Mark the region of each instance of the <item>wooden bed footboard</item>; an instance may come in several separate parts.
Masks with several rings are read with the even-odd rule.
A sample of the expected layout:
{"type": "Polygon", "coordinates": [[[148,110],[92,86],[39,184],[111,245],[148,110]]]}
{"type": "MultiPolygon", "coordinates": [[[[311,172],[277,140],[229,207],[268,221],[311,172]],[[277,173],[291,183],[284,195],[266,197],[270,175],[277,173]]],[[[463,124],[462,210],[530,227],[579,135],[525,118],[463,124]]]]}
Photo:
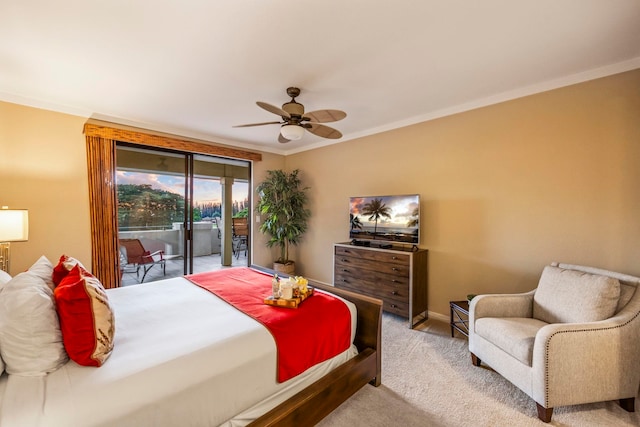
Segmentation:
{"type": "MultiPolygon", "coordinates": [[[[352,302],[357,307],[357,326],[354,343],[360,353],[355,357],[251,423],[250,426],[289,426],[314,425],[334,410],[357,391],[368,383],[378,387],[381,383],[381,331],[382,301],[380,300],[319,283],[310,281],[311,286],[330,292],[352,302]]],[[[272,274],[273,270],[252,265],[254,269],[272,274]]]]}

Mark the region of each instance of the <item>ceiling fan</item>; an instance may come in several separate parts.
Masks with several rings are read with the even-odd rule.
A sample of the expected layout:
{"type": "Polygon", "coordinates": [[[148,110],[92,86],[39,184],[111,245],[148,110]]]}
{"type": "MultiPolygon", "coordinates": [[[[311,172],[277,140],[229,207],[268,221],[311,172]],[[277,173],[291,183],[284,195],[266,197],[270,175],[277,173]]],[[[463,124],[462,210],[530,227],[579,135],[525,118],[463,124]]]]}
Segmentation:
{"type": "Polygon", "coordinates": [[[341,120],[346,117],[346,113],[342,111],[332,109],[318,110],[305,113],[303,104],[296,102],[295,99],[300,93],[300,89],[295,87],[290,87],[286,90],[287,94],[292,100],[282,105],[282,108],[263,102],[255,102],[258,106],[269,112],[277,115],[281,117],[283,121],[276,121],[248,124],[232,126],[235,127],[246,127],[259,126],[273,124],[281,124],[281,129],[277,140],[281,143],[286,143],[293,140],[299,140],[304,134],[305,129],[317,136],[332,139],[338,139],[342,137],[342,133],[334,128],[321,124],[322,123],[332,122],[341,120]]]}

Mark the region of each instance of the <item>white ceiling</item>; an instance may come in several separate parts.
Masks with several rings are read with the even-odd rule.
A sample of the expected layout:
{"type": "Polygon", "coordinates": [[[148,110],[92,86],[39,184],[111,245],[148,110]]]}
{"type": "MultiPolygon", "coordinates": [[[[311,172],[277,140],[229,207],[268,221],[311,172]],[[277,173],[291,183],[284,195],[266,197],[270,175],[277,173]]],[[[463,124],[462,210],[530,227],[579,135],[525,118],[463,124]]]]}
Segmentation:
{"type": "Polygon", "coordinates": [[[640,0],[377,0],[109,0],[0,0],[0,100],[123,123],[247,148],[286,154],[360,137],[505,100],[640,67],[640,0]],[[254,104],[258,100],[279,106],[289,100],[284,90],[291,85],[303,90],[298,99],[308,111],[329,108],[345,110],[347,119],[331,124],[345,135],[340,141],[325,140],[308,133],[299,141],[283,144],[277,143],[278,125],[233,129],[238,124],[279,120],[254,104]]]}

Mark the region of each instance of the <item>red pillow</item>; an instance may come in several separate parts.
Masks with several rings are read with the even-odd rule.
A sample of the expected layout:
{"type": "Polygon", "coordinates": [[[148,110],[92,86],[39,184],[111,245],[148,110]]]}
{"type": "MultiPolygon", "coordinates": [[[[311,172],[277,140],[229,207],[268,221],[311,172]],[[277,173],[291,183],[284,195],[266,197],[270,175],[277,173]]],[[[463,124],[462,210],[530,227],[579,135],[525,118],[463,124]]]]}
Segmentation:
{"type": "Polygon", "coordinates": [[[54,293],[64,346],[70,358],[78,364],[86,366],[101,366],[111,354],[113,347],[115,328],[114,316],[105,290],[100,281],[77,264],[60,283],[55,289],[54,293]]]}
{"type": "Polygon", "coordinates": [[[78,265],[84,269],[84,267],[77,259],[70,257],[66,255],[62,255],[59,260],[58,264],[53,268],[53,272],[52,279],[55,286],[58,286],[61,281],[67,276],[74,266],[78,265]]]}

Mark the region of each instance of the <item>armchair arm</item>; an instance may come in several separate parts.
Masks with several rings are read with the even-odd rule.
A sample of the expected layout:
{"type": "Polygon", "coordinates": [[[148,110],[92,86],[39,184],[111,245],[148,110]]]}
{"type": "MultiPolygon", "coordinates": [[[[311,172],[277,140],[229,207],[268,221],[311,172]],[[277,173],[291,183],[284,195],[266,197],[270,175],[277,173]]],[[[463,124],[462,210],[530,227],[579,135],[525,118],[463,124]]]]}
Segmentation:
{"type": "Polygon", "coordinates": [[[475,320],[479,318],[488,317],[532,317],[533,307],[533,298],[535,289],[526,293],[514,294],[494,294],[478,295],[471,300],[469,310],[469,336],[471,342],[475,333],[475,320]]]}
{"type": "Polygon", "coordinates": [[[640,372],[637,368],[640,363],[640,324],[640,314],[626,311],[606,320],[596,322],[563,324],[551,324],[541,328],[535,338],[532,363],[533,375],[533,399],[547,408],[588,402],[613,400],[623,398],[634,397],[637,393],[640,376],[640,372]]]}
{"type": "Polygon", "coordinates": [[[474,318],[491,317],[531,317],[533,308],[533,297],[535,290],[526,293],[514,294],[498,294],[478,295],[471,300],[470,307],[470,316],[473,312],[474,318]]]}
{"type": "Polygon", "coordinates": [[[141,258],[141,263],[143,264],[154,263],[154,262],[163,260],[164,250],[158,250],[152,253],[149,251],[145,251],[141,258]],[[159,256],[159,259],[156,259],[157,256],[159,256]]]}

